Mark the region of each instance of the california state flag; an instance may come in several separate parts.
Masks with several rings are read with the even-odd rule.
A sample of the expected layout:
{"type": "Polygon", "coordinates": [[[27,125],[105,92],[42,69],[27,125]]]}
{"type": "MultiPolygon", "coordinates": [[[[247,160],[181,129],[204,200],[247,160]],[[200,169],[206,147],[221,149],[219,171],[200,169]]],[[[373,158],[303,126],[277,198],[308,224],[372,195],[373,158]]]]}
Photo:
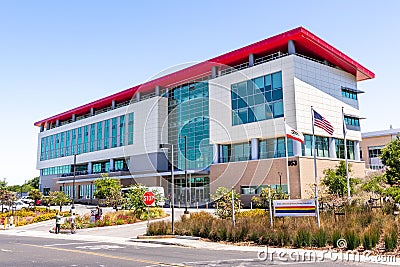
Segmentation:
{"type": "Polygon", "coordinates": [[[292,128],[288,125],[286,123],[285,127],[286,131],[286,136],[289,138],[293,139],[302,143],[304,143],[304,137],[302,133],[292,128]]]}

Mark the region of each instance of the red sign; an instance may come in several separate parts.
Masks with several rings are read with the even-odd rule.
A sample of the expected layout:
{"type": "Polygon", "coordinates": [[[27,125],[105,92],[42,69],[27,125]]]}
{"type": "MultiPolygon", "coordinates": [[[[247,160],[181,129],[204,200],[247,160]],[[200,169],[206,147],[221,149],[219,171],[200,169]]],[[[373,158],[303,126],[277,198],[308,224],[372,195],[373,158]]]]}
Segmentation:
{"type": "Polygon", "coordinates": [[[144,193],[143,198],[143,202],[148,206],[152,205],[154,203],[155,199],[154,193],[150,191],[148,191],[144,193]]]}

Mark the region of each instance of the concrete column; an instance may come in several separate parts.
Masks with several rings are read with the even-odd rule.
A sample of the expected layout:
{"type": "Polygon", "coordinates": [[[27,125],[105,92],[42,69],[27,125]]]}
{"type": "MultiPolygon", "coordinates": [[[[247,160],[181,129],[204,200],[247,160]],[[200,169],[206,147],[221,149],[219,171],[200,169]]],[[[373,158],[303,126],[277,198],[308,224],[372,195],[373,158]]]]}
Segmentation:
{"type": "Polygon", "coordinates": [[[91,108],[90,111],[90,115],[93,116],[95,115],[95,111],[94,108],[91,108]]]}
{"type": "Polygon", "coordinates": [[[254,160],[260,159],[259,158],[259,140],[257,138],[253,138],[252,140],[251,138],[251,159],[254,160]]]}
{"type": "Polygon", "coordinates": [[[329,138],[329,157],[332,158],[337,158],[336,155],[336,150],[335,139],[333,138],[329,138]]]}
{"type": "Polygon", "coordinates": [[[111,107],[113,109],[117,108],[116,107],[116,101],[114,100],[112,100],[111,107]]]}
{"type": "Polygon", "coordinates": [[[60,122],[57,118],[56,123],[56,127],[59,127],[60,123],[60,122]]]}
{"type": "Polygon", "coordinates": [[[140,92],[136,92],[136,101],[139,102],[141,97],[141,93],[140,92]]]}
{"type": "Polygon", "coordinates": [[[44,125],[43,123],[40,127],[40,132],[43,132],[44,130],[44,125]]]}
{"type": "Polygon", "coordinates": [[[213,164],[215,164],[219,163],[219,145],[217,144],[213,144],[213,164]]]}
{"type": "Polygon", "coordinates": [[[160,96],[160,93],[161,87],[157,85],[155,88],[155,94],[156,96],[160,96]]]}
{"type": "Polygon", "coordinates": [[[255,66],[254,65],[255,61],[254,54],[249,54],[248,58],[249,60],[249,67],[255,66]]]}
{"type": "Polygon", "coordinates": [[[71,122],[75,122],[76,120],[76,114],[72,114],[71,120],[73,121],[71,122]]]}
{"type": "Polygon", "coordinates": [[[293,155],[296,156],[302,156],[302,147],[301,142],[294,140],[293,141],[293,155]]]}
{"type": "Polygon", "coordinates": [[[114,170],[114,159],[110,159],[110,170],[114,170]]]}
{"type": "Polygon", "coordinates": [[[212,78],[214,78],[218,77],[218,67],[217,66],[213,66],[212,69],[212,78]]]}
{"type": "Polygon", "coordinates": [[[360,161],[360,142],[358,141],[354,141],[354,147],[355,159],[356,161],[360,161]]]}
{"type": "Polygon", "coordinates": [[[92,174],[93,170],[93,166],[92,162],[89,162],[88,165],[88,173],[91,174],[92,174]]]}
{"type": "Polygon", "coordinates": [[[296,53],[295,49],[295,45],[293,40],[289,40],[288,43],[288,54],[291,55],[296,53]]]}

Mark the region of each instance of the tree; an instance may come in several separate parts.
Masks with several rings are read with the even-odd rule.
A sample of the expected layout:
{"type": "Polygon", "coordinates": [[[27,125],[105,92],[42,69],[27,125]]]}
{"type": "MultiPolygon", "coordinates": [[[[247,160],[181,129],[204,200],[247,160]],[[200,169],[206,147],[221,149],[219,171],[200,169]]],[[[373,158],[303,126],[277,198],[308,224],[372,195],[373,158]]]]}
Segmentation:
{"type": "Polygon", "coordinates": [[[32,189],[28,194],[29,198],[33,199],[34,201],[35,207],[37,203],[37,202],[43,198],[43,194],[37,189],[32,189]]]}
{"type": "Polygon", "coordinates": [[[384,165],[388,167],[385,173],[385,176],[389,185],[394,186],[400,186],[400,142],[399,138],[398,138],[385,145],[387,146],[382,149],[382,154],[380,157],[384,165]]]}
{"type": "MultiPolygon", "coordinates": [[[[346,166],[345,161],[340,161],[338,166],[334,169],[329,168],[323,171],[325,176],[321,179],[321,184],[327,187],[327,193],[332,195],[336,195],[340,197],[344,197],[347,193],[348,187],[347,189],[346,166]]],[[[354,187],[358,182],[358,180],[354,178],[350,178],[350,189],[351,193],[354,193],[354,187]]],[[[351,173],[351,164],[348,164],[348,172],[351,173]]]]}
{"type": "Polygon", "coordinates": [[[144,186],[140,184],[135,184],[129,191],[126,196],[128,204],[137,216],[146,209],[146,205],[143,201],[143,196],[146,191],[147,191],[145,187],[144,186]]]}
{"type": "Polygon", "coordinates": [[[1,212],[5,211],[4,210],[4,206],[8,207],[12,206],[11,205],[16,199],[15,193],[9,191],[3,188],[4,189],[0,189],[0,196],[1,212]]]}
{"type": "MultiPolygon", "coordinates": [[[[212,195],[212,199],[215,203],[215,214],[221,218],[224,219],[231,217],[232,217],[232,192],[230,189],[223,187],[219,187],[214,195],[212,195]]],[[[239,200],[240,196],[235,190],[234,193],[234,209],[237,213],[240,209],[241,205],[240,198],[239,200]]]]}
{"type": "Polygon", "coordinates": [[[30,180],[27,181],[29,182],[25,183],[35,189],[39,189],[39,177],[36,177],[30,180]]]}
{"type": "Polygon", "coordinates": [[[386,193],[386,189],[388,186],[386,178],[386,176],[381,173],[372,173],[371,175],[367,177],[363,184],[361,185],[361,189],[374,195],[377,194],[381,197],[385,195],[386,193]]]}
{"type": "Polygon", "coordinates": [[[96,198],[104,200],[106,205],[109,206],[113,207],[115,209],[119,208],[118,207],[122,202],[121,189],[121,185],[120,180],[119,180],[115,178],[111,178],[106,174],[102,174],[102,178],[100,179],[95,180],[96,190],[97,191],[93,194],[96,198]]]}
{"type": "Polygon", "coordinates": [[[50,192],[48,199],[50,205],[59,205],[60,211],[60,212],[62,211],[62,207],[63,205],[68,203],[71,202],[71,201],[67,195],[64,192],[60,191],[53,191],[55,192],[50,192]]]}

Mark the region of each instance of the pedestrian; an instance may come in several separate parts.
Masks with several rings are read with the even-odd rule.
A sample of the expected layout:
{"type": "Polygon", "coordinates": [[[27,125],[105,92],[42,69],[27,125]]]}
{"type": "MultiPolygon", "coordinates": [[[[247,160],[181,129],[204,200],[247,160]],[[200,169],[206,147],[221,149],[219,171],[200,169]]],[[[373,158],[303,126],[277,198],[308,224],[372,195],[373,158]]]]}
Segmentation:
{"type": "Polygon", "coordinates": [[[60,215],[58,211],[56,214],[55,220],[56,222],[55,234],[59,234],[60,233],[61,221],[62,217],[60,215]]]}
{"type": "Polygon", "coordinates": [[[76,231],[76,218],[75,213],[72,213],[71,217],[70,218],[71,230],[71,234],[74,234],[76,231]]]}
{"type": "Polygon", "coordinates": [[[102,211],[99,207],[98,205],[96,208],[95,221],[99,221],[100,220],[102,215],[102,211]]]}

